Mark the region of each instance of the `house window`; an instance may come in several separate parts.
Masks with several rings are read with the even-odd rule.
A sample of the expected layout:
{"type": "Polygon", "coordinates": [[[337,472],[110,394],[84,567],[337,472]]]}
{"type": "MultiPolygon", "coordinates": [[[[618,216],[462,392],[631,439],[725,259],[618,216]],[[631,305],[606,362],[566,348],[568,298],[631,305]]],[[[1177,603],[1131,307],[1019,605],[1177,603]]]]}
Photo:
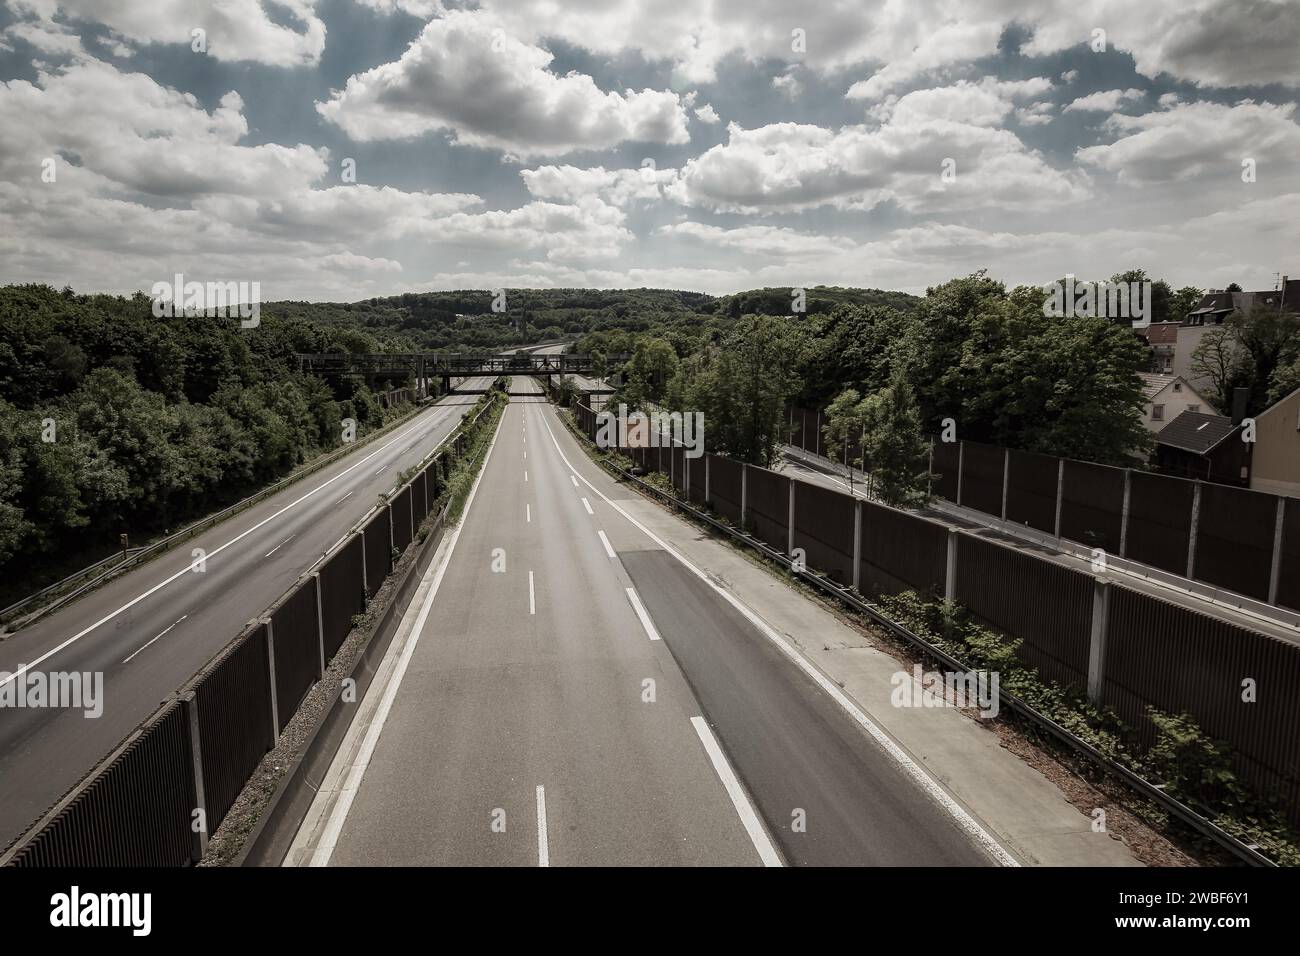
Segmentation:
{"type": "Polygon", "coordinates": [[[1151,417],[1153,421],[1162,421],[1164,416],[1164,404],[1158,404],[1153,406],[1152,409],[1151,417]]]}
{"type": "Polygon", "coordinates": [[[1181,392],[1181,383],[1175,382],[1173,386],[1173,392],[1181,392]]]}

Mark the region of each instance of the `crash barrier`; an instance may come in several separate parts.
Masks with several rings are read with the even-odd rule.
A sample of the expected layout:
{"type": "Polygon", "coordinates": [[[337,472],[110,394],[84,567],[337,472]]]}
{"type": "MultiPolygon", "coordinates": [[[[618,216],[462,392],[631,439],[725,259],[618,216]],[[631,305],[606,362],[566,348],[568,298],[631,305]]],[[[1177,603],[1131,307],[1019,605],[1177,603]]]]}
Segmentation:
{"type": "Polygon", "coordinates": [[[0,855],[0,866],[179,866],[197,862],[206,850],[207,838],[225,820],[243,788],[313,686],[321,678],[367,602],[392,568],[394,551],[402,551],[413,539],[411,507],[415,490],[431,489],[436,500],[453,458],[461,456],[497,399],[493,394],[463,422],[457,433],[417,467],[416,472],[314,565],[264,615],[251,623],[195,676],[137,728],[87,776],[0,855]]]}
{"type": "MultiPolygon", "coordinates": [[[[1111,708],[1148,744],[1155,735],[1147,708],[1193,717],[1206,735],[1230,746],[1235,771],[1260,794],[1279,798],[1292,822],[1300,826],[1300,697],[1289,692],[1300,680],[1300,645],[1175,605],[1158,597],[1069,568],[1032,551],[1025,551],[897,509],[713,454],[703,454],[687,466],[706,474],[707,508],[784,557],[805,562],[808,571],[870,599],[907,590],[958,602],[980,621],[1019,640],[1018,655],[1048,679],[1086,694],[1094,703],[1111,708]]],[[[669,449],[613,448],[651,472],[668,472],[674,459],[669,449]]],[[[574,407],[577,427],[595,443],[599,416],[581,402],[574,407]]],[[[971,472],[992,483],[991,455],[980,450],[985,460],[971,472]]],[[[1172,512],[1153,510],[1151,529],[1172,512]]],[[[1135,488],[1147,479],[1174,480],[1134,473],[1135,488]]],[[[1230,530],[1213,523],[1214,534],[1227,535],[1230,530]]],[[[1033,483],[1033,471],[1022,474],[1022,482],[1033,483]]]]}

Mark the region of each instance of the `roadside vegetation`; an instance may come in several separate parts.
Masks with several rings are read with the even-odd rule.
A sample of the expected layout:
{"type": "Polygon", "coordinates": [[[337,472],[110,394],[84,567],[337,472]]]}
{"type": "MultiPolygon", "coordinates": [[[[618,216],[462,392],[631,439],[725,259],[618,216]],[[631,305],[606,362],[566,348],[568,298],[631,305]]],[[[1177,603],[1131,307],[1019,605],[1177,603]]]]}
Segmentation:
{"type": "MultiPolygon", "coordinates": [[[[1255,793],[1232,769],[1230,748],[1208,737],[1190,715],[1167,714],[1151,707],[1146,714],[1155,731],[1154,741],[1146,749],[1139,745],[1137,732],[1109,711],[1097,708],[1080,691],[1065,689],[1043,678],[1016,655],[1021,642],[981,625],[955,604],[925,600],[912,591],[879,600],[878,604],[888,617],[962,662],[967,669],[997,671],[1001,689],[1019,699],[1117,763],[1149,781],[1245,843],[1257,845],[1262,853],[1281,865],[1300,866],[1300,835],[1288,824],[1277,802],[1255,793]]],[[[1183,828],[1183,838],[1192,843],[1205,842],[1204,849],[1214,854],[1222,851],[1172,818],[1157,805],[1134,796],[1130,809],[1143,819],[1162,827],[1183,828]]],[[[1057,744],[1026,721],[1022,728],[1050,748],[1057,744]]],[[[1078,769],[1086,773],[1091,766],[1080,759],[1078,769]]]]}

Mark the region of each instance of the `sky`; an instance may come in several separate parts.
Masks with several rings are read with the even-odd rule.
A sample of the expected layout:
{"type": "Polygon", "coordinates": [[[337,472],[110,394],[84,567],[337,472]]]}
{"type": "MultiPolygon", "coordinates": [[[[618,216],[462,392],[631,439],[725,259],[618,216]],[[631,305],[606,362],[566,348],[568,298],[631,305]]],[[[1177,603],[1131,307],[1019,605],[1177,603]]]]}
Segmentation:
{"type": "Polygon", "coordinates": [[[0,0],[0,282],[43,282],[80,291],[135,292],[182,273],[187,280],[260,283],[262,299],[350,300],[415,291],[517,287],[662,287],[722,294],[764,286],[840,285],[914,291],[982,269],[1010,284],[1041,284],[1067,274],[1096,279],[1136,267],[1177,287],[1274,289],[1279,274],[1300,275],[1300,0],[840,0],[794,4],[784,0],[488,0],[475,4],[422,0],[0,0]]]}

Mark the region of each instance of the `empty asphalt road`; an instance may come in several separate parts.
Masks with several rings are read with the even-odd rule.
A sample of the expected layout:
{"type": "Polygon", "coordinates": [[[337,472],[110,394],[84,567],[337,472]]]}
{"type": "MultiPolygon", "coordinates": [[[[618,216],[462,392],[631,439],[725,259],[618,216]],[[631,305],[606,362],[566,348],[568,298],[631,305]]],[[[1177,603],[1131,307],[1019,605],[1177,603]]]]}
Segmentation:
{"type": "Polygon", "coordinates": [[[433,568],[423,627],[393,648],[394,677],[369,691],[388,703],[352,752],[346,743],[331,776],[348,781],[345,800],[322,790],[289,862],[339,865],[835,865],[987,865],[995,860],[981,840],[988,836],[891,742],[873,735],[838,702],[821,677],[793,661],[769,634],[617,505],[631,494],[588,460],[550,405],[523,399],[508,406],[459,536],[433,568]]]}
{"type": "MultiPolygon", "coordinates": [[[[453,430],[477,396],[451,394],[397,429],[149,563],[117,579],[58,612],[0,642],[0,682],[18,672],[103,672],[103,715],[87,718],[81,709],[0,708],[0,848],[6,846],[234,636],[294,583],[295,579],[375,505],[379,495],[395,487],[401,471],[419,462],[453,430]],[[194,569],[195,548],[206,553],[205,570],[194,569]]],[[[491,383],[488,377],[469,384],[491,383]]]]}

